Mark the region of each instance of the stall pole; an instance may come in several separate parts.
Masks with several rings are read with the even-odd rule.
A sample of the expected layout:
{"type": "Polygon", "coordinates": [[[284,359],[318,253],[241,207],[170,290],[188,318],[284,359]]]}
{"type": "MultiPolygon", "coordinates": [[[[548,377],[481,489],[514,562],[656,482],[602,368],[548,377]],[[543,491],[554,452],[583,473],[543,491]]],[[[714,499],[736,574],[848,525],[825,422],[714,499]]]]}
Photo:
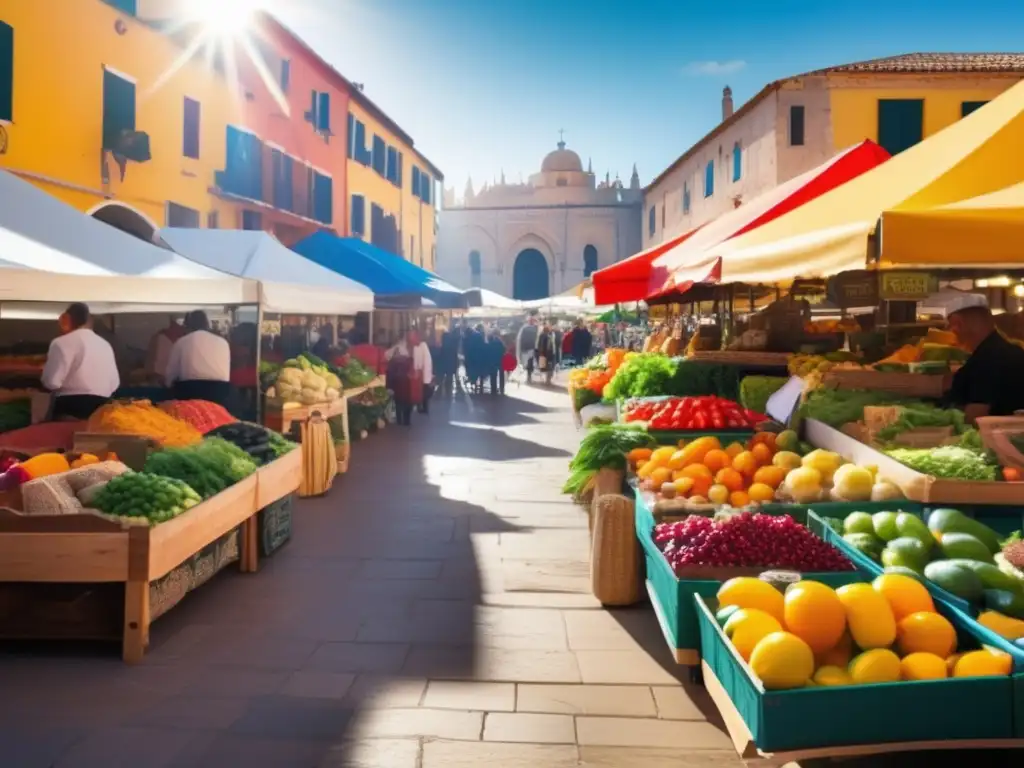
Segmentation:
{"type": "Polygon", "coordinates": [[[263,406],[262,387],[260,375],[260,369],[262,358],[262,329],[264,314],[262,301],[257,306],[256,361],[255,359],[257,377],[256,386],[256,422],[262,425],[263,413],[263,406]]]}

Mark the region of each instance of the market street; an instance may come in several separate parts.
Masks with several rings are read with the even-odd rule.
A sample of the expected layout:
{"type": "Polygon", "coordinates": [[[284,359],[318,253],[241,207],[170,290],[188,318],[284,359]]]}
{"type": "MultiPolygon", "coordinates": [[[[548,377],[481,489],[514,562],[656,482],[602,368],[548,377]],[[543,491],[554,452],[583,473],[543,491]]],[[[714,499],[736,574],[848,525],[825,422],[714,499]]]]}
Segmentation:
{"type": "Polygon", "coordinates": [[[578,442],[564,389],[512,385],[504,400],[485,395],[435,406],[428,417],[414,415],[412,428],[391,427],[353,446],[352,467],[326,498],[297,503],[293,539],[252,577],[227,570],[154,624],[151,649],[141,666],[125,666],[112,646],[87,653],[79,646],[3,658],[0,674],[4,724],[0,729],[4,768],[96,768],[168,766],[378,766],[389,768],[480,766],[729,766],[738,764],[727,737],[705,717],[718,718],[702,689],[680,686],[650,608],[606,614],[589,594],[587,518],[560,491],[568,458],[578,442]]]}

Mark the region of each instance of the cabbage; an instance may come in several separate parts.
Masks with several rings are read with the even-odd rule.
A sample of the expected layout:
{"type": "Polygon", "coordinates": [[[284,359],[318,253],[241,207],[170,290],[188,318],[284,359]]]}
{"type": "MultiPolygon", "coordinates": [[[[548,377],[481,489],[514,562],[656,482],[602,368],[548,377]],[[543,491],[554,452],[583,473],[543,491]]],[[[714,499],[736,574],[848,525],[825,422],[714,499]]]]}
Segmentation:
{"type": "Polygon", "coordinates": [[[311,371],[308,371],[301,374],[301,385],[303,389],[311,389],[318,392],[322,392],[327,389],[327,385],[323,378],[311,371]]]}
{"type": "Polygon", "coordinates": [[[283,368],[280,372],[277,380],[278,386],[289,385],[295,387],[301,387],[302,381],[302,372],[295,368],[283,368]]]}

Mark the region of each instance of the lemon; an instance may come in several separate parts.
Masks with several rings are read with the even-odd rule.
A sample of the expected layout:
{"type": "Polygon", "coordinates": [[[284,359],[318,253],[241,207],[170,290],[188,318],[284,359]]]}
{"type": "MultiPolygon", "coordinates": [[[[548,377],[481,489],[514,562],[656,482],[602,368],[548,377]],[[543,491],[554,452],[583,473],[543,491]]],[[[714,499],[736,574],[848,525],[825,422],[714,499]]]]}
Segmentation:
{"type": "Polygon", "coordinates": [[[833,589],[819,582],[804,580],[787,587],[784,599],[784,617],[786,628],[806,642],[815,654],[821,654],[836,646],[846,629],[846,613],[843,605],[833,589]]]}
{"type": "Polygon", "coordinates": [[[845,669],[835,666],[823,666],[816,671],[813,677],[813,682],[818,685],[823,686],[834,686],[851,685],[853,682],[849,674],[845,669]]]}
{"type": "Polygon", "coordinates": [[[909,654],[920,652],[932,653],[945,659],[956,650],[956,631],[950,622],[944,617],[937,613],[926,611],[919,611],[903,618],[897,625],[897,643],[902,653],[909,654]]]}
{"type": "Polygon", "coordinates": [[[981,650],[964,653],[956,663],[953,674],[954,677],[1001,676],[1009,675],[1012,668],[1012,658],[1007,654],[999,651],[989,650],[981,650]]]}
{"type": "Polygon", "coordinates": [[[729,618],[723,628],[726,634],[732,641],[736,649],[744,660],[748,660],[754,648],[761,639],[774,632],[782,631],[782,626],[778,620],[766,612],[755,609],[740,609],[729,618]]]}
{"type": "Polygon", "coordinates": [[[814,672],[814,660],[813,653],[808,645],[798,637],[788,632],[775,632],[766,636],[757,643],[750,657],[750,666],[755,675],[761,680],[766,690],[782,690],[803,687],[814,672]]]}
{"type": "Polygon", "coordinates": [[[923,584],[916,579],[902,574],[888,573],[878,576],[872,583],[873,588],[885,597],[889,603],[896,621],[900,621],[911,614],[919,612],[934,612],[935,608],[932,598],[923,584]]]}
{"type": "Polygon", "coordinates": [[[943,679],[948,676],[946,661],[941,657],[931,653],[917,652],[905,656],[901,661],[901,679],[909,681],[920,680],[943,679]]]}
{"type": "Polygon", "coordinates": [[[901,673],[901,662],[898,656],[891,650],[884,648],[878,648],[865,651],[854,658],[849,665],[848,671],[853,682],[857,684],[886,683],[899,681],[901,673]]]}
{"type": "Polygon", "coordinates": [[[757,578],[751,577],[736,577],[723,583],[717,594],[720,607],[731,605],[760,610],[772,616],[781,623],[784,618],[784,599],[782,593],[773,586],[757,578]]]}

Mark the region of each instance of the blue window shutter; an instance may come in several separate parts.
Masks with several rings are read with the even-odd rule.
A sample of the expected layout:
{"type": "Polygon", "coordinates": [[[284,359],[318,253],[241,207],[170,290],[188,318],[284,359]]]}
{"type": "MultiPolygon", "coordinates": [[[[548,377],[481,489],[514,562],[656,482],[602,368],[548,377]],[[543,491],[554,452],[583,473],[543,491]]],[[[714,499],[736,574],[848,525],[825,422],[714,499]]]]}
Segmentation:
{"type": "Polygon", "coordinates": [[[283,155],[282,170],[282,194],[283,198],[280,207],[287,211],[294,212],[294,159],[288,155],[283,155]]]}
{"type": "Polygon", "coordinates": [[[311,90],[311,105],[309,110],[304,117],[316,129],[318,122],[317,112],[319,104],[318,93],[316,90],[311,90]]]}
{"type": "Polygon", "coordinates": [[[319,173],[314,173],[314,218],[321,223],[328,224],[332,223],[333,193],[333,182],[331,178],[319,173]]]}
{"type": "Polygon", "coordinates": [[[318,131],[325,134],[331,133],[330,104],[330,93],[318,93],[317,122],[316,126],[318,131]]]}
{"type": "Polygon", "coordinates": [[[419,197],[420,195],[419,191],[420,187],[420,172],[418,166],[414,165],[412,167],[412,182],[411,190],[414,196],[419,197]]]}
{"type": "MultiPolygon", "coordinates": [[[[964,101],[961,105],[961,117],[965,117],[982,107],[986,105],[989,101],[964,101]]],[[[0,70],[2,70],[2,43],[0,43],[0,70]]],[[[0,88],[2,88],[2,71],[0,71],[0,88]]],[[[0,105],[0,117],[2,117],[2,105],[0,105]]]]}
{"type": "Polygon", "coordinates": [[[397,154],[397,178],[396,182],[400,190],[403,186],[404,176],[404,157],[403,153],[399,151],[397,154]]]}
{"type": "Polygon", "coordinates": [[[648,219],[649,236],[652,237],[654,236],[656,229],[656,209],[653,205],[649,210],[648,219]]]}
{"type": "Polygon", "coordinates": [[[365,166],[370,166],[372,162],[372,152],[366,148],[366,130],[365,125],[360,121],[356,120],[355,160],[365,166]]]}
{"type": "Polygon", "coordinates": [[[432,198],[432,178],[428,173],[420,171],[420,180],[421,191],[420,199],[426,204],[431,204],[432,198]]]}
{"type": "MultiPolygon", "coordinates": [[[[201,110],[199,102],[187,97],[184,99],[183,120],[183,156],[189,158],[196,159],[200,158],[200,122],[201,110]]],[[[0,115],[2,115],[2,108],[0,108],[0,115]]]]}
{"type": "Polygon", "coordinates": [[[136,88],[135,84],[105,69],[103,75],[103,125],[102,129],[103,149],[115,149],[117,141],[123,130],[134,131],[136,127],[136,88]]]}
{"type": "Polygon", "coordinates": [[[351,112],[347,114],[347,156],[350,160],[354,157],[355,137],[354,117],[351,112]]]}
{"type": "Polygon", "coordinates": [[[386,144],[382,138],[378,135],[374,134],[372,142],[372,167],[380,176],[385,177],[387,168],[386,148],[386,144]]]}
{"type": "Polygon", "coordinates": [[[714,195],[714,160],[709,160],[706,166],[705,173],[704,195],[706,198],[714,195]]]}
{"type": "Polygon", "coordinates": [[[287,93],[290,85],[290,60],[286,59],[281,59],[280,78],[280,88],[283,93],[287,93]]]}
{"type": "Polygon", "coordinates": [[[920,142],[923,137],[923,117],[924,99],[878,99],[878,144],[884,148],[892,155],[896,155],[920,142]]]}
{"type": "Polygon", "coordinates": [[[361,236],[365,234],[365,198],[360,195],[351,195],[351,224],[350,228],[352,236],[361,236]]]}
{"type": "Polygon", "coordinates": [[[9,25],[0,20],[0,120],[13,121],[14,54],[14,29],[9,25]]]}
{"type": "Polygon", "coordinates": [[[742,150],[740,145],[738,142],[734,144],[733,151],[733,182],[737,182],[741,179],[742,173],[742,150]]]}

